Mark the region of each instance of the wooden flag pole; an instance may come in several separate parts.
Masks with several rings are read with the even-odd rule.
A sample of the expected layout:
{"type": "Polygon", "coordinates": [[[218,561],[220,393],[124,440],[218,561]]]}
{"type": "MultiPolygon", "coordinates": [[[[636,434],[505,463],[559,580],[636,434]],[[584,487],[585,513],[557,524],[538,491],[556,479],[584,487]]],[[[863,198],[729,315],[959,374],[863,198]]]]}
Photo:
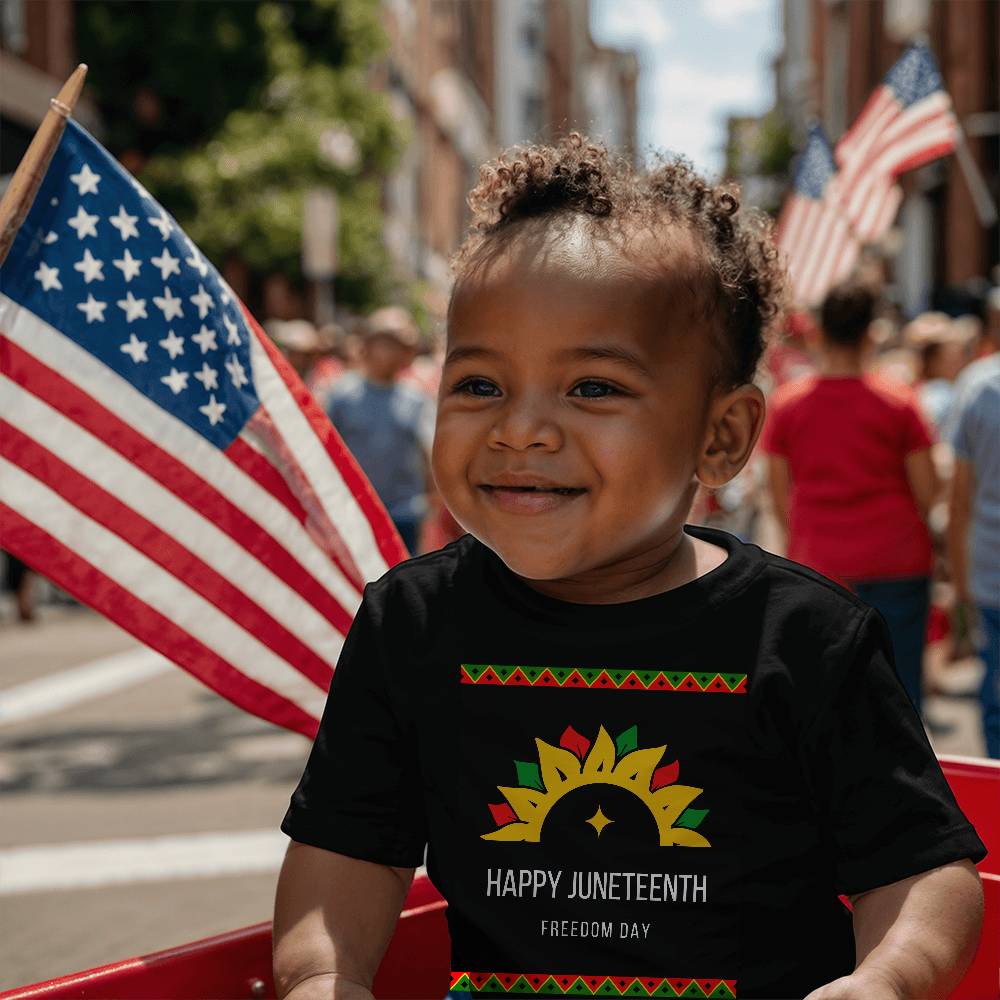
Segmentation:
{"type": "Polygon", "coordinates": [[[64,84],[56,97],[50,100],[50,107],[12,178],[0,202],[0,266],[4,261],[19,229],[30,210],[56,148],[62,136],[66,122],[71,115],[82,91],[88,67],[81,63],[64,84]]]}

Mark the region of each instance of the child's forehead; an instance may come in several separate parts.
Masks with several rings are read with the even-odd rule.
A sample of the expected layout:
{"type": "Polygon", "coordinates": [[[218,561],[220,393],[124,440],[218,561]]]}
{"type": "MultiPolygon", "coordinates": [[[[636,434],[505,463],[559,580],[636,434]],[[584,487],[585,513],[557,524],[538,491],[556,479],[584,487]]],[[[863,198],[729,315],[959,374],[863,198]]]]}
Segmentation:
{"type": "Polygon", "coordinates": [[[475,251],[457,278],[449,311],[448,336],[471,327],[479,329],[493,317],[503,322],[518,311],[539,311],[566,323],[614,317],[666,328],[682,321],[688,326],[703,306],[707,266],[696,239],[688,228],[665,219],[605,220],[577,215],[565,217],[529,219],[513,224],[507,232],[490,237],[475,251]]]}
{"type": "Polygon", "coordinates": [[[533,281],[597,282],[603,285],[627,285],[631,283],[661,283],[665,287],[679,283],[689,287],[706,273],[705,258],[691,229],[662,215],[605,219],[578,214],[538,217],[515,222],[505,231],[492,235],[471,255],[457,281],[455,291],[476,293],[512,283],[521,285],[533,281]]]}

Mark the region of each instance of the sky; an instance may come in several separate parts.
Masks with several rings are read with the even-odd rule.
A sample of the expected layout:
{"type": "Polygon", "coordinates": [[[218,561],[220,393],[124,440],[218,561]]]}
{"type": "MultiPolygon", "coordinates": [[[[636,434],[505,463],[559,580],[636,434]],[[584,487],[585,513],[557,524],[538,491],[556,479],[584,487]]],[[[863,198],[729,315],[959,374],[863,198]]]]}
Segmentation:
{"type": "Polygon", "coordinates": [[[640,58],[638,142],[641,150],[667,151],[686,154],[699,169],[715,176],[722,170],[726,117],[730,114],[757,114],[767,110],[773,105],[773,77],[770,64],[781,43],[778,0],[591,0],[591,31],[598,44],[635,49],[640,58]]]}

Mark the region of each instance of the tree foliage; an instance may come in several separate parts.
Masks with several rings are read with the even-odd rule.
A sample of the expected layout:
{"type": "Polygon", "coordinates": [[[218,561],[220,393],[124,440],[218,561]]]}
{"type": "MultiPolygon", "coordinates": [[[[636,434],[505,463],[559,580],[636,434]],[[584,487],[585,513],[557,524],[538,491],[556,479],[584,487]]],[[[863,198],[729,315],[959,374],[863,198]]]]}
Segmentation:
{"type": "Polygon", "coordinates": [[[304,196],[316,186],[335,189],[340,205],[338,296],[360,309],[379,302],[388,294],[389,261],[383,245],[379,177],[391,168],[404,140],[383,93],[371,87],[370,67],[385,48],[378,4],[372,0],[313,0],[250,2],[243,0],[157,0],[141,4],[93,0],[77,6],[80,54],[91,66],[89,85],[106,123],[105,141],[179,221],[189,235],[217,264],[234,254],[259,273],[278,271],[299,279],[304,196]]]}

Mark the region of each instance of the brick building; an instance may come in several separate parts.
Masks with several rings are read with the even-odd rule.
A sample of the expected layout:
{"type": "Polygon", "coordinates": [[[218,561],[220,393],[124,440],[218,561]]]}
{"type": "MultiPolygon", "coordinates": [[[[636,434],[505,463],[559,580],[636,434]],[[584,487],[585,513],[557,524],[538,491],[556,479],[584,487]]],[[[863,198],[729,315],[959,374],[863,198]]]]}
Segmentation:
{"type": "MultiPolygon", "coordinates": [[[[4,187],[25,152],[38,125],[47,110],[49,101],[57,92],[76,65],[72,0],[4,0],[0,5],[0,148],[0,187],[4,187]]],[[[92,130],[97,123],[94,109],[84,96],[78,105],[76,117],[92,130]]]]}
{"type": "Polygon", "coordinates": [[[385,21],[390,40],[390,53],[380,77],[398,117],[407,124],[412,138],[398,169],[385,185],[386,240],[403,272],[426,280],[431,311],[441,311],[448,282],[448,258],[461,241],[467,222],[466,193],[475,181],[479,165],[509,145],[541,139],[550,140],[576,127],[623,149],[635,150],[637,62],[635,54],[596,46],[589,32],[589,3],[577,0],[384,0],[385,21]]]}
{"type": "MultiPolygon", "coordinates": [[[[970,155],[988,186],[995,205],[1000,195],[1000,5],[996,0],[782,0],[785,45],[775,65],[779,107],[801,137],[810,118],[818,116],[835,142],[858,114],[872,91],[911,40],[925,39],[935,54],[965,137],[970,155]]],[[[911,313],[928,306],[935,292],[988,277],[1000,261],[1000,228],[982,224],[957,156],[946,157],[902,178],[907,197],[897,221],[895,276],[904,308],[911,313]]]]}

